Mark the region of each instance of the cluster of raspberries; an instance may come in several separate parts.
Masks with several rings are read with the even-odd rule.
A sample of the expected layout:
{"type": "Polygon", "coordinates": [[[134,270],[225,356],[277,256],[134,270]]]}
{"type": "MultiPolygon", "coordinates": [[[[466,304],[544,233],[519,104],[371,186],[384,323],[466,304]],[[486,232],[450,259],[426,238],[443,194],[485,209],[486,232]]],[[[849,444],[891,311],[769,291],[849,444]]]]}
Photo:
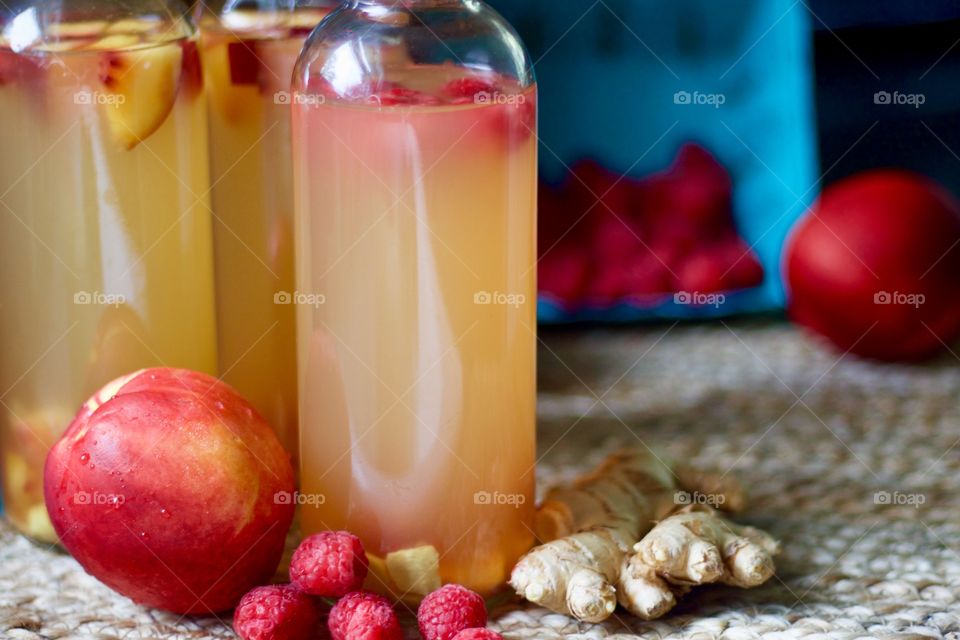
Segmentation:
{"type": "MultiPolygon", "coordinates": [[[[404,635],[396,614],[389,600],[379,595],[360,590],[368,571],[368,561],[360,539],[347,532],[324,532],[307,537],[296,550],[291,559],[289,584],[257,587],[244,596],[235,610],[233,627],[242,640],[310,640],[317,638],[322,626],[325,608],[322,599],[336,599],[326,617],[331,640],[402,640],[404,635]]],[[[500,635],[485,628],[487,620],[486,606],[481,596],[459,585],[447,585],[430,594],[422,601],[417,612],[418,627],[424,640],[503,640],[500,635]]]]}

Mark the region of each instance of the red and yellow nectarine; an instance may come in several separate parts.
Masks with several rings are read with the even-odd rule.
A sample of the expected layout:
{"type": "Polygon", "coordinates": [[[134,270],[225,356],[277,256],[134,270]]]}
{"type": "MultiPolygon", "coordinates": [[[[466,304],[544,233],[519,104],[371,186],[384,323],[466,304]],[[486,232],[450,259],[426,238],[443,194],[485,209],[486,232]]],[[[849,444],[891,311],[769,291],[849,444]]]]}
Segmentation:
{"type": "Polygon", "coordinates": [[[293,501],[277,499],[278,494],[294,492],[294,476],[290,460],[266,421],[228,385],[200,372],[165,368],[142,370],[109,383],[82,407],[60,441],[50,450],[45,467],[45,499],[55,530],[63,544],[89,573],[138,603],[185,614],[223,611],[232,608],[249,588],[268,582],[276,568],[293,515],[293,501]]]}

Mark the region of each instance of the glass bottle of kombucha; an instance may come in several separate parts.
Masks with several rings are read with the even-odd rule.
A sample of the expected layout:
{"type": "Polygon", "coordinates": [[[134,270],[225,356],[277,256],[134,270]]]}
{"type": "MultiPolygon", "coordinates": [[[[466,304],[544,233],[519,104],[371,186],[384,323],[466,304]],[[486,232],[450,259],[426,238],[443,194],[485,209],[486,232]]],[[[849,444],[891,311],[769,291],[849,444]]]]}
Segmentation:
{"type": "Polygon", "coordinates": [[[143,367],[169,365],[217,373],[206,110],[196,36],[185,5],[159,0],[37,0],[8,2],[0,12],[0,251],[5,265],[0,271],[0,449],[5,511],[13,524],[36,539],[55,539],[43,501],[43,469],[46,453],[86,398],[109,380],[143,367]]]}
{"type": "Polygon", "coordinates": [[[515,560],[531,546],[535,455],[536,90],[531,62],[513,29],[487,5],[475,0],[353,0],[331,14],[310,36],[294,71],[293,132],[298,291],[316,304],[297,305],[302,494],[310,499],[301,511],[304,532],[345,528],[361,536],[377,579],[368,586],[408,597],[435,580],[428,565],[438,564],[439,581],[461,583],[488,595],[504,583],[515,560]]]}
{"type": "Polygon", "coordinates": [[[307,35],[337,3],[325,0],[234,0],[207,6],[200,18],[201,50],[209,110],[214,243],[215,247],[220,375],[256,406],[276,431],[296,462],[297,432],[294,253],[293,232],[293,196],[290,139],[290,85],[293,68],[307,35]]]}

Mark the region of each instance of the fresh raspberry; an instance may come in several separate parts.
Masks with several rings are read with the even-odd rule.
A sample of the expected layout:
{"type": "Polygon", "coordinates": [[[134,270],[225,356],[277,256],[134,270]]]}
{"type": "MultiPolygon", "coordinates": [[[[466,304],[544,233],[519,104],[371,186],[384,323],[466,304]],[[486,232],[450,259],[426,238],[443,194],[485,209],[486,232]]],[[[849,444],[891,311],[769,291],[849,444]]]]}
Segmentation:
{"type": "Polygon", "coordinates": [[[306,82],[304,93],[313,96],[336,96],[337,94],[330,82],[324,77],[320,75],[311,75],[306,82]]]}
{"type": "Polygon", "coordinates": [[[421,105],[434,105],[439,104],[439,99],[427,93],[406,87],[400,84],[387,81],[381,83],[378,90],[371,92],[367,99],[370,103],[382,106],[421,105]]]}
{"type": "Polygon", "coordinates": [[[589,283],[584,292],[583,300],[588,306],[598,308],[608,308],[616,305],[622,297],[629,293],[626,289],[626,281],[627,273],[618,265],[603,265],[594,271],[589,279],[589,283]]]}
{"type": "Polygon", "coordinates": [[[724,278],[725,287],[731,289],[737,289],[754,287],[759,285],[763,282],[765,271],[751,247],[738,238],[733,242],[723,248],[724,262],[727,268],[724,278]]]}
{"type": "Polygon", "coordinates": [[[536,134],[537,126],[537,109],[535,96],[529,95],[522,95],[512,104],[505,105],[502,116],[505,123],[510,148],[514,149],[536,134]]]}
{"type": "Polygon", "coordinates": [[[680,291],[707,294],[715,293],[725,290],[723,276],[726,269],[722,256],[712,249],[701,251],[688,257],[677,271],[678,282],[680,291]]]}
{"type": "Polygon", "coordinates": [[[626,216],[622,213],[612,214],[607,209],[596,212],[600,214],[596,224],[592,241],[592,248],[598,262],[602,261],[620,265],[630,256],[645,249],[640,232],[639,225],[635,224],[626,216]]]}
{"type": "Polygon", "coordinates": [[[236,608],[233,621],[234,630],[244,640],[308,640],[315,638],[320,620],[320,613],[317,603],[308,595],[289,585],[276,585],[255,588],[245,594],[236,608]]]}
{"type": "Polygon", "coordinates": [[[671,292],[672,288],[671,275],[668,267],[651,251],[642,249],[629,258],[625,265],[625,273],[624,284],[629,296],[649,296],[671,292]]]}
{"type": "Polygon", "coordinates": [[[360,588],[368,572],[368,561],[362,544],[357,537],[347,532],[323,532],[309,536],[303,540],[292,556],[289,571],[291,583],[308,594],[324,597],[337,598],[360,588]]]}
{"type": "Polygon", "coordinates": [[[732,183],[729,173],[707,150],[695,144],[688,143],[681,148],[671,166],[667,171],[652,178],[652,182],[665,189],[671,215],[684,219],[692,223],[702,238],[711,239],[724,230],[733,228],[734,222],[732,211],[732,183]]]}
{"type": "Polygon", "coordinates": [[[451,81],[442,88],[441,94],[451,100],[452,104],[466,104],[475,102],[477,94],[492,94],[497,91],[497,87],[490,83],[481,79],[472,77],[466,77],[451,81]]]}
{"type": "Polygon", "coordinates": [[[454,637],[454,640],[503,640],[503,637],[498,633],[485,628],[474,628],[472,629],[467,629],[462,631],[454,637]]]}
{"type": "Polygon", "coordinates": [[[357,591],[346,595],[333,606],[328,617],[328,627],[333,640],[402,640],[403,633],[395,613],[387,599],[379,595],[367,592],[357,591]]]}
{"type": "Polygon", "coordinates": [[[558,304],[573,305],[579,302],[588,283],[589,267],[588,257],[584,251],[570,243],[565,243],[558,246],[544,255],[538,263],[538,277],[540,292],[551,296],[558,304]]]}
{"type": "Polygon", "coordinates": [[[419,628],[425,640],[452,640],[460,631],[486,626],[487,616],[485,604],[481,596],[460,585],[451,584],[444,586],[428,595],[419,606],[417,617],[419,628]]]}
{"type": "Polygon", "coordinates": [[[591,159],[585,159],[577,162],[571,169],[563,186],[564,205],[571,208],[574,213],[574,220],[582,219],[584,226],[578,229],[578,235],[587,234],[592,238],[592,228],[596,221],[610,215],[626,216],[631,194],[623,188],[628,183],[617,174],[591,159]]]}

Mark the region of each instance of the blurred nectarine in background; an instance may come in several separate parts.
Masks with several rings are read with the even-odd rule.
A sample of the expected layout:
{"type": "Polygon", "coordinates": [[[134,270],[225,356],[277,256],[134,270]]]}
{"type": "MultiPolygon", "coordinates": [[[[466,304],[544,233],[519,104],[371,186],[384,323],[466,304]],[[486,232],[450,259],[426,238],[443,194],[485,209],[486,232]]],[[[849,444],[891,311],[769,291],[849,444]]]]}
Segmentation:
{"type": "Polygon", "coordinates": [[[790,316],[800,324],[831,340],[840,350],[871,358],[895,361],[918,361],[935,355],[960,336],[960,205],[946,190],[927,178],[901,170],[874,170],[848,178],[829,186],[791,234],[784,254],[790,316]]]}

